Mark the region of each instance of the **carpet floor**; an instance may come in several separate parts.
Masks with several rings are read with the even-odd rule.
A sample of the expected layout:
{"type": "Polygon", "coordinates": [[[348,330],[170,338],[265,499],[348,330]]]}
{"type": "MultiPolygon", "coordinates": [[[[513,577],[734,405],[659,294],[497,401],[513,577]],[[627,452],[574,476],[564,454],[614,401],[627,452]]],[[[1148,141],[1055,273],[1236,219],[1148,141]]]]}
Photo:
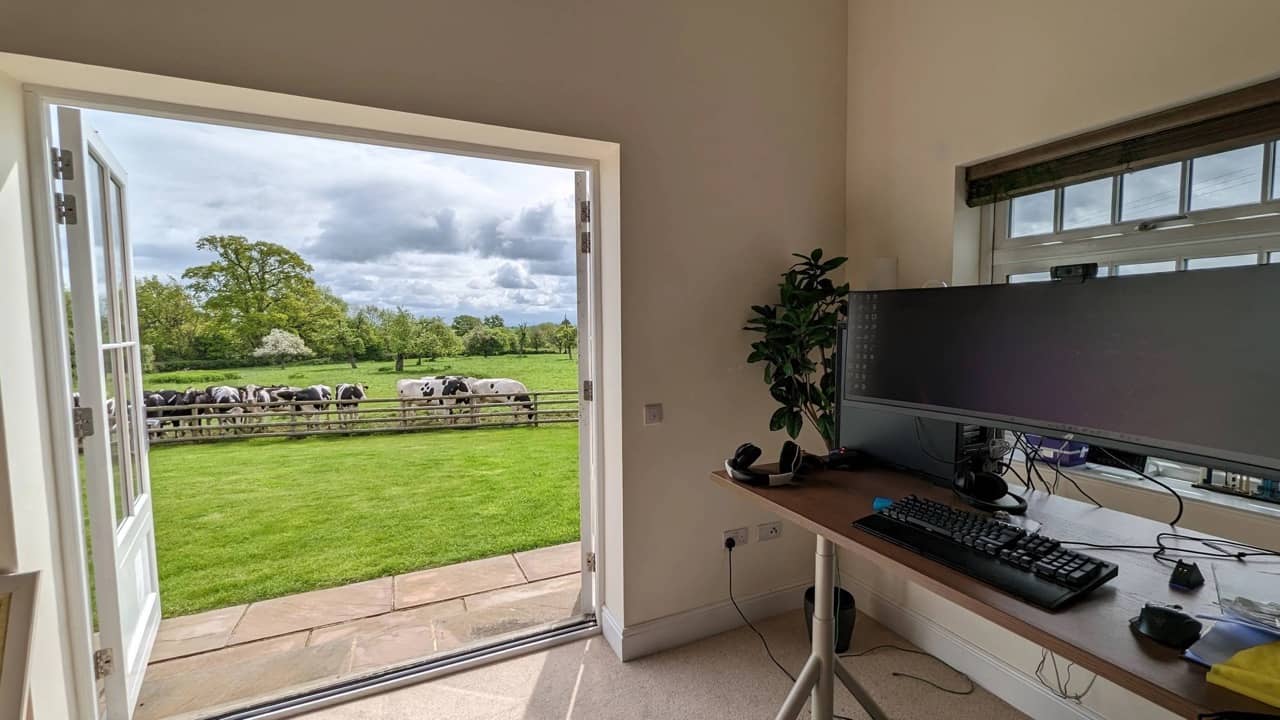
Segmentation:
{"type": "MultiPolygon", "coordinates": [[[[745,720],[773,718],[791,683],[769,660],[758,638],[746,626],[694,643],[626,663],[620,662],[601,637],[595,637],[307,714],[307,720],[508,720],[605,720],[641,718],[696,720],[745,720]]],[[[956,720],[1001,720],[1027,717],[978,686],[968,695],[948,694],[924,682],[893,673],[911,673],[946,688],[968,689],[969,681],[933,658],[884,648],[861,657],[841,660],[894,720],[946,718],[956,720]]],[[[801,613],[793,611],[757,623],[778,660],[792,673],[798,671],[809,650],[801,613]]],[[[913,647],[866,616],[858,615],[852,653],[885,643],[913,647]]],[[[837,682],[836,713],[861,720],[866,717],[852,697],[837,682]]]]}

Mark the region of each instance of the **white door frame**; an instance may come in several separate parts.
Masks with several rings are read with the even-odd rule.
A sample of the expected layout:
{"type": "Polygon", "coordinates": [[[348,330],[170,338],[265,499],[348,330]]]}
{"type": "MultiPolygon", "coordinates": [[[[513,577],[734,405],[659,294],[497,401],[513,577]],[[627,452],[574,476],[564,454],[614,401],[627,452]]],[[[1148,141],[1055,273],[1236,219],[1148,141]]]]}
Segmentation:
{"type": "MultiPolygon", "coordinates": [[[[579,294],[588,289],[589,335],[581,338],[584,321],[579,317],[579,363],[592,373],[595,400],[584,404],[580,417],[580,465],[592,471],[580,512],[592,531],[582,537],[582,553],[594,553],[596,572],[583,574],[583,582],[592,584],[593,607],[584,609],[599,618],[605,599],[604,503],[621,501],[607,496],[606,488],[620,489],[621,447],[605,438],[621,438],[621,392],[620,363],[616,357],[606,364],[605,348],[620,349],[619,294],[602,292],[606,272],[616,284],[621,267],[616,256],[603,263],[606,252],[619,252],[620,148],[616,144],[416,115],[410,116],[468,140],[443,139],[422,134],[343,125],[40,84],[25,84],[26,112],[36,264],[41,332],[45,340],[44,371],[56,500],[60,568],[54,573],[68,631],[70,673],[75,683],[73,698],[81,720],[98,719],[92,659],[92,631],[75,439],[72,432],[70,379],[57,233],[52,204],[54,185],[47,148],[52,146],[50,106],[64,105],[199,122],[483,158],[522,162],[587,171],[591,180],[593,247],[578,277],[579,294]],[[550,148],[589,147],[592,152],[581,155],[526,149],[538,145],[550,148]],[[474,141],[486,134],[511,141],[521,149],[474,141]],[[611,304],[606,322],[606,296],[611,304]]],[[[362,112],[385,113],[398,120],[406,113],[359,107],[362,112]]],[[[194,86],[191,90],[218,86],[159,77],[194,86]]],[[[302,104],[329,104],[319,100],[292,98],[302,104]]],[[[87,76],[105,69],[80,65],[87,76]]],[[[124,78],[120,85],[128,88],[131,78],[124,78]]],[[[238,88],[222,89],[258,93],[238,88]]]]}

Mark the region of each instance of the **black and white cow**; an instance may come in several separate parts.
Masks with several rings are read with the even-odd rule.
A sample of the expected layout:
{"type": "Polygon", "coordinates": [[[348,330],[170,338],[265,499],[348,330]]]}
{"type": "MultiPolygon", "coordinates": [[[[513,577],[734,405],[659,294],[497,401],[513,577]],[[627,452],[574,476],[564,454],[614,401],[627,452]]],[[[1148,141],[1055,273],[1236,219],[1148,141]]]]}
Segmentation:
{"type": "Polygon", "coordinates": [[[243,402],[243,397],[239,389],[231,386],[223,385],[219,386],[209,386],[205,391],[209,398],[209,402],[218,405],[210,410],[211,413],[220,416],[220,423],[224,423],[234,425],[242,422],[245,409],[243,402]]]}
{"type": "Polygon", "coordinates": [[[335,391],[335,404],[340,425],[348,425],[354,420],[358,418],[359,412],[359,401],[366,398],[366,386],[360,383],[344,383],[338,385],[335,391]]]}
{"type": "Polygon", "coordinates": [[[200,416],[210,414],[210,408],[204,408],[184,407],[186,406],[211,404],[214,400],[207,392],[193,388],[189,388],[177,396],[171,405],[182,408],[171,411],[173,417],[178,418],[175,422],[179,427],[183,426],[187,427],[188,432],[192,434],[200,434],[201,421],[200,416]]]}
{"type": "Polygon", "coordinates": [[[460,376],[429,376],[418,379],[402,379],[397,381],[397,394],[402,402],[402,417],[407,418],[416,414],[408,408],[414,406],[428,405],[433,408],[428,411],[430,415],[451,414],[455,405],[466,403],[469,389],[466,379],[460,376]]]}
{"type": "Polygon", "coordinates": [[[518,406],[512,406],[513,417],[519,419],[520,409],[525,410],[530,421],[534,420],[533,407],[528,389],[521,381],[505,378],[487,378],[472,380],[468,383],[472,401],[478,403],[523,403],[518,406]]]}

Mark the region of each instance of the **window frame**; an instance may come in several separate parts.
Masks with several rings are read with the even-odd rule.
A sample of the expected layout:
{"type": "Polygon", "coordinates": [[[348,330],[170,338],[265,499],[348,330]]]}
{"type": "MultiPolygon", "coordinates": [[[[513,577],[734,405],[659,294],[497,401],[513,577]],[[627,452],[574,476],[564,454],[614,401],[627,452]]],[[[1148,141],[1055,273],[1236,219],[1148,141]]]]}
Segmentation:
{"type": "MultiPolygon", "coordinates": [[[[1063,231],[1065,188],[1094,180],[1064,183],[1054,187],[1053,230],[1047,233],[1014,237],[1010,236],[1012,201],[1007,199],[981,207],[981,243],[979,279],[981,283],[1007,282],[1010,275],[1049,271],[1055,265],[1095,262],[1115,272],[1116,266],[1134,263],[1175,260],[1178,272],[1187,269],[1187,260],[1230,255],[1257,254],[1258,264],[1267,264],[1271,254],[1280,251],[1280,190],[1276,181],[1277,140],[1263,142],[1262,169],[1258,203],[1191,211],[1191,169],[1196,157],[1180,161],[1179,215],[1120,221],[1124,170],[1103,177],[1112,179],[1111,223],[1063,231]]],[[[1213,150],[1200,157],[1217,154],[1213,150]]]]}

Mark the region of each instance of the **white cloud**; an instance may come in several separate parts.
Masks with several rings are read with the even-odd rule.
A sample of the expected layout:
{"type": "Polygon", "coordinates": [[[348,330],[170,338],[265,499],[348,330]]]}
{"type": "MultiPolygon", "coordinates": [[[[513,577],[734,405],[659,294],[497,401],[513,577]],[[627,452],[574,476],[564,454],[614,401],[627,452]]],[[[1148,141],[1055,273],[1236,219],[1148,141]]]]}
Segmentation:
{"type": "Polygon", "coordinates": [[[403,306],[418,314],[449,316],[498,312],[516,322],[576,317],[572,208],[573,176],[570,170],[88,110],[85,115],[129,172],[129,217],[137,274],[179,277],[185,268],[211,259],[195,250],[195,240],[208,234],[236,235],[278,243],[299,252],[315,269],[316,280],[352,305],[403,306]]]}

